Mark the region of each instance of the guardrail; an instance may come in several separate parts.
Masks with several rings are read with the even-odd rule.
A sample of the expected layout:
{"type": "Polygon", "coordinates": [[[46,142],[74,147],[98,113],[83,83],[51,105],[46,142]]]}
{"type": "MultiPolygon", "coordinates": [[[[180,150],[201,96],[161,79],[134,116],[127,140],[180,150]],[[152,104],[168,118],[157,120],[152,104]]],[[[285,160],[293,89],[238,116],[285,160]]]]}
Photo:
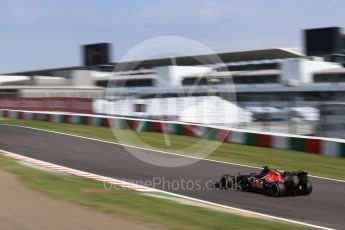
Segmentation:
{"type": "Polygon", "coordinates": [[[252,132],[252,131],[228,128],[224,128],[215,126],[208,126],[197,124],[193,124],[178,122],[161,121],[138,119],[97,115],[74,114],[51,112],[39,112],[15,110],[0,110],[0,117],[12,118],[28,120],[35,120],[62,123],[81,124],[102,127],[113,127],[119,129],[128,129],[136,131],[153,132],[163,132],[164,129],[168,134],[182,135],[203,138],[225,142],[252,146],[292,150],[337,157],[345,157],[345,140],[339,139],[326,138],[292,135],[286,135],[274,133],[252,132]]]}

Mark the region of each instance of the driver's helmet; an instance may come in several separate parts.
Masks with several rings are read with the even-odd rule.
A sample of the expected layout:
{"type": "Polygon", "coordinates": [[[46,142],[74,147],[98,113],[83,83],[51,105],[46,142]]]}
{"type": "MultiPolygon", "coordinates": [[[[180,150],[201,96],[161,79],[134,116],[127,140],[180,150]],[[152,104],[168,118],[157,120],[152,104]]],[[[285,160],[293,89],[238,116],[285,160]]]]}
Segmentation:
{"type": "Polygon", "coordinates": [[[260,173],[260,175],[259,173],[260,178],[265,176],[269,171],[269,170],[268,166],[264,166],[264,167],[260,173]]]}

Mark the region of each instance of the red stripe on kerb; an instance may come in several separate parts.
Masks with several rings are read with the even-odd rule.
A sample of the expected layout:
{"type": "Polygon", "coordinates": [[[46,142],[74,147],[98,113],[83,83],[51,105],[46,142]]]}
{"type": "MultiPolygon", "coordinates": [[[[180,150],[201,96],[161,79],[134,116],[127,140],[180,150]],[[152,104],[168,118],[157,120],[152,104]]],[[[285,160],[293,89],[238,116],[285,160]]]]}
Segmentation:
{"type": "Polygon", "coordinates": [[[162,132],[162,123],[158,122],[154,122],[153,125],[153,131],[156,132],[162,132]]]}
{"type": "Polygon", "coordinates": [[[195,134],[195,126],[191,125],[185,125],[185,135],[189,136],[193,136],[194,138],[195,134]]]}
{"type": "Polygon", "coordinates": [[[138,125],[138,121],[134,120],[129,120],[127,121],[128,127],[132,130],[136,130],[136,129],[138,125]]]}
{"type": "Polygon", "coordinates": [[[317,139],[305,139],[304,142],[304,151],[307,152],[313,153],[320,154],[321,150],[321,141],[317,139]]]}
{"type": "Polygon", "coordinates": [[[263,134],[259,134],[257,138],[258,138],[258,145],[261,147],[271,147],[272,143],[272,137],[269,135],[263,134]]]}
{"type": "Polygon", "coordinates": [[[107,118],[103,118],[103,125],[102,123],[103,127],[110,127],[110,123],[108,119],[107,118]]]}
{"type": "Polygon", "coordinates": [[[228,130],[220,129],[219,131],[218,129],[217,140],[224,142],[228,142],[227,141],[230,135],[230,131],[228,130]]]}

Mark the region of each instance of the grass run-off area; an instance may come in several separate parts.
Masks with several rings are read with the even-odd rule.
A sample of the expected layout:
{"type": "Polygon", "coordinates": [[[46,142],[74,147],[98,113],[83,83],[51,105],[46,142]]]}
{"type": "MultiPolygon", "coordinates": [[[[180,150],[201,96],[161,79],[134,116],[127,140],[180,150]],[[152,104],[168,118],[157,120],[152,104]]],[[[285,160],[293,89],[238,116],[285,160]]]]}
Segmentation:
{"type": "Polygon", "coordinates": [[[307,229],[306,227],[283,223],[271,220],[245,216],[179,203],[172,200],[148,196],[142,193],[129,190],[112,189],[110,190],[104,189],[103,183],[66,174],[58,173],[31,167],[25,164],[21,164],[9,158],[0,155],[0,170],[5,170],[17,175],[21,181],[37,191],[43,192],[53,197],[62,199],[82,205],[95,208],[102,211],[154,224],[170,229],[202,230],[203,229],[269,229],[307,229]]]}
{"type": "MultiPolygon", "coordinates": [[[[261,167],[265,165],[282,170],[304,170],[312,175],[332,178],[337,179],[345,179],[345,158],[341,158],[331,157],[295,151],[266,148],[226,143],[221,143],[207,158],[216,160],[229,162],[261,167]]],[[[121,137],[121,143],[171,152],[187,155],[194,155],[206,147],[204,145],[207,141],[199,145],[200,138],[182,136],[178,135],[169,135],[170,145],[167,147],[163,134],[150,132],[135,132],[128,130],[120,130],[116,131],[121,137]]],[[[43,129],[94,138],[107,141],[118,142],[116,135],[109,128],[60,123],[53,123],[41,121],[35,121],[10,119],[8,120],[1,120],[0,124],[10,124],[43,129]]],[[[207,142],[215,142],[210,140],[207,142]]]]}

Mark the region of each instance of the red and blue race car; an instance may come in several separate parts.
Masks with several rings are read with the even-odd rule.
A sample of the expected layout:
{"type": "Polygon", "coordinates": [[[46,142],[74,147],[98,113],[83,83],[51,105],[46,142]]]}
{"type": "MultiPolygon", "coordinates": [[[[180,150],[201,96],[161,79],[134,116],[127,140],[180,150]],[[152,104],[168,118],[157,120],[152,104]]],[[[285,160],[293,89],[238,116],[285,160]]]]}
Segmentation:
{"type": "Polygon", "coordinates": [[[221,189],[237,189],[246,191],[259,192],[270,195],[274,197],[284,196],[289,195],[309,195],[312,191],[312,183],[308,180],[308,176],[306,172],[302,171],[291,172],[287,171],[281,171],[274,169],[269,169],[268,166],[264,166],[264,167],[260,173],[252,173],[248,175],[241,175],[235,176],[227,175],[223,175],[220,180],[215,183],[215,187],[221,189]]]}

